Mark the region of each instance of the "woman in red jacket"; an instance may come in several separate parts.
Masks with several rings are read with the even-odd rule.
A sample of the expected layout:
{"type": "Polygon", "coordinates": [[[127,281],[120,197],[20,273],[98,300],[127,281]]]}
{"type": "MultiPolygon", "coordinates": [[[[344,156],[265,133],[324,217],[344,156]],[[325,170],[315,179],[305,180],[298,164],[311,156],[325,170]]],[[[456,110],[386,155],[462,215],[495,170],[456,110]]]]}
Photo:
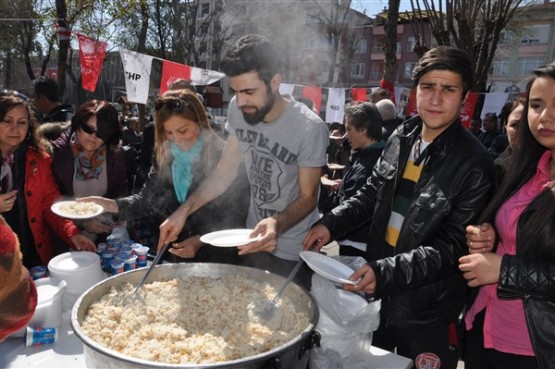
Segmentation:
{"type": "Polygon", "coordinates": [[[81,234],[73,222],[55,215],[50,209],[54,201],[61,198],[51,171],[51,158],[39,144],[36,134],[37,124],[30,104],[23,95],[8,91],[1,94],[0,101],[0,212],[20,240],[23,256],[23,263],[28,268],[39,265],[46,265],[53,256],[52,236],[50,231],[53,231],[74,250],[96,251],[94,243],[81,234]]]}

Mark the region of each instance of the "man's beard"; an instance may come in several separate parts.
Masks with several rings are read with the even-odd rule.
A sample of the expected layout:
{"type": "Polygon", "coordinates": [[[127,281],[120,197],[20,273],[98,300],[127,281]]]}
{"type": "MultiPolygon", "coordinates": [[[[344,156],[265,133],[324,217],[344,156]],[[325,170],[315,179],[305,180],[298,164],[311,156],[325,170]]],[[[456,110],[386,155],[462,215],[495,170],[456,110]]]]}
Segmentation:
{"type": "MultiPolygon", "coordinates": [[[[246,122],[250,125],[255,125],[261,121],[268,113],[272,108],[275,102],[275,96],[273,93],[269,93],[265,103],[261,108],[256,108],[255,112],[249,114],[242,111],[243,116],[246,122]]],[[[250,106],[246,106],[245,108],[250,106]]]]}

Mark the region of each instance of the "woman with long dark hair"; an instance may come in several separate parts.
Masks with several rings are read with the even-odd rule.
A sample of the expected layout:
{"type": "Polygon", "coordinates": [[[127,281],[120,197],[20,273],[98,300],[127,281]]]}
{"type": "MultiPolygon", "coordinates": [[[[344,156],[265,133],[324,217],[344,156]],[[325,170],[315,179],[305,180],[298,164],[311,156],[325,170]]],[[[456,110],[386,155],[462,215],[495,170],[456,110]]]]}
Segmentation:
{"type": "Polygon", "coordinates": [[[520,368],[555,368],[555,231],[555,62],[534,71],[533,77],[527,85],[527,96],[515,146],[504,178],[496,194],[482,216],[485,223],[480,226],[469,226],[467,239],[471,254],[460,258],[460,268],[471,287],[480,287],[465,316],[466,330],[465,368],[520,368]],[[487,252],[494,243],[495,249],[487,252]]]}
{"type": "Polygon", "coordinates": [[[52,212],[50,206],[61,197],[51,170],[51,158],[37,138],[37,124],[31,103],[23,95],[5,90],[0,96],[0,213],[18,237],[20,241],[24,265],[28,268],[40,265],[46,266],[54,254],[52,232],[56,235],[72,249],[92,251],[96,250],[94,243],[85,237],[72,221],[60,217],[52,212]]]}
{"type": "MultiPolygon", "coordinates": [[[[118,113],[114,106],[103,100],[91,100],[84,103],[77,108],[71,120],[71,128],[52,143],[53,151],[53,161],[52,170],[62,195],[70,197],[101,196],[109,198],[115,198],[128,195],[129,191],[126,170],[125,154],[120,145],[122,131],[118,119],[118,113]]],[[[84,230],[91,239],[98,242],[104,239],[112,229],[113,221],[105,216],[102,216],[79,222],[79,227],[84,230]]]]}

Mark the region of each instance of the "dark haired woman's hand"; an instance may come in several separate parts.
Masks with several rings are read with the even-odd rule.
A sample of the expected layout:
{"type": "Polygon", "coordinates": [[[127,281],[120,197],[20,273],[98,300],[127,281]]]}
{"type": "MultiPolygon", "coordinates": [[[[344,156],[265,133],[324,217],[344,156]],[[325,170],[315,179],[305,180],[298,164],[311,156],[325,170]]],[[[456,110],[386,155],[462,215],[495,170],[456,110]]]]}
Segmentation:
{"type": "Polygon", "coordinates": [[[468,280],[468,287],[475,287],[483,285],[497,283],[499,279],[502,256],[490,252],[482,253],[463,256],[459,260],[459,268],[463,273],[464,278],[468,280]]]}
{"type": "Polygon", "coordinates": [[[15,201],[17,197],[17,190],[13,190],[11,191],[0,195],[0,213],[11,211],[14,205],[15,201]]]}
{"type": "Polygon", "coordinates": [[[481,253],[488,252],[492,251],[495,243],[496,234],[494,229],[491,224],[487,223],[483,223],[482,225],[470,225],[466,227],[466,236],[470,254],[477,253],[481,253]]]}
{"type": "Polygon", "coordinates": [[[89,232],[98,234],[101,233],[110,233],[113,227],[110,226],[97,220],[92,220],[82,221],[81,224],[84,229],[89,232]]]}
{"type": "Polygon", "coordinates": [[[71,241],[73,245],[73,248],[78,251],[87,251],[96,252],[96,246],[93,241],[92,241],[84,235],[82,234],[78,234],[71,237],[71,241]]]}

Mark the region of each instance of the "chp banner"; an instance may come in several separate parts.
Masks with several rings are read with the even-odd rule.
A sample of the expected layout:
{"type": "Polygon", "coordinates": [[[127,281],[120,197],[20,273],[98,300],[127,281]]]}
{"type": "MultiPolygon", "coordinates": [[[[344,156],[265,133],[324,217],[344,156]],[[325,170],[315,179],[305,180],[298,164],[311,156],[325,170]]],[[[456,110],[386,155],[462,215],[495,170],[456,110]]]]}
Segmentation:
{"type": "Polygon", "coordinates": [[[160,95],[167,91],[170,84],[176,80],[181,78],[190,81],[194,84],[199,85],[208,85],[217,81],[224,77],[225,74],[216,71],[197,68],[165,60],[164,59],[162,67],[162,72],[160,88],[160,95]]]}
{"type": "Polygon", "coordinates": [[[147,103],[152,62],[153,57],[148,55],[142,54],[127,50],[121,50],[120,53],[124,69],[127,100],[134,103],[145,104],[147,103]]]}
{"type": "Polygon", "coordinates": [[[102,68],[106,52],[107,44],[88,37],[81,34],[76,34],[79,42],[79,52],[81,71],[81,76],[83,89],[93,92],[95,91],[97,82],[102,68]]]}
{"type": "Polygon", "coordinates": [[[325,122],[338,122],[343,124],[344,111],[345,101],[345,89],[341,88],[329,88],[328,92],[328,96],[326,105],[326,109],[325,122]]]}

